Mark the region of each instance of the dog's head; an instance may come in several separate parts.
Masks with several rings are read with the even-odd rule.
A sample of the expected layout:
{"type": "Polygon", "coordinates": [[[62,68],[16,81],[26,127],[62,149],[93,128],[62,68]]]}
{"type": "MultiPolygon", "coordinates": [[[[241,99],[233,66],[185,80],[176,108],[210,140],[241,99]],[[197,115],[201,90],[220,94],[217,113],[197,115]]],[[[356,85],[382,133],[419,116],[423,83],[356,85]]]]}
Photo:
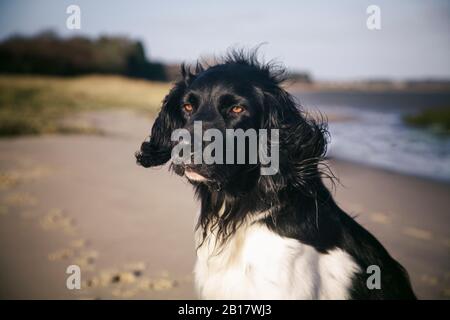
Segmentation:
{"type": "Polygon", "coordinates": [[[177,128],[191,134],[189,150],[194,151],[194,137],[200,133],[200,151],[204,152],[213,141],[224,139],[211,154],[220,153],[223,160],[212,163],[205,161],[195,162],[196,152],[189,153],[189,161],[173,164],[172,168],[178,175],[185,175],[194,185],[202,185],[234,193],[250,192],[256,186],[271,201],[267,193],[275,193],[289,185],[300,187],[307,191],[308,180],[315,177],[317,165],[326,149],[325,127],[306,117],[296,105],[292,98],[281,86],[284,76],[284,69],[270,63],[264,64],[257,61],[255,53],[246,54],[241,51],[234,51],[214,66],[205,66],[199,63],[195,68],[182,67],[182,80],[176,83],[164,100],[162,108],[152,128],[150,140],[143,143],[140,150],[136,154],[137,162],[145,167],[162,165],[171,159],[173,148],[179,145],[180,140],[172,137],[177,128]],[[259,134],[263,128],[267,134],[266,144],[276,147],[272,150],[268,150],[266,154],[277,152],[279,162],[275,171],[268,175],[261,175],[262,164],[258,156],[256,162],[251,160],[253,155],[261,149],[261,137],[257,136],[257,149],[251,148],[251,139],[246,137],[243,149],[231,148],[227,141],[230,129],[235,130],[240,129],[245,132],[252,131],[259,134]],[[278,130],[277,142],[273,145],[272,129],[278,130]],[[213,128],[213,138],[205,132],[213,128]],[[236,154],[238,150],[243,150],[243,155],[236,154]],[[244,162],[237,160],[240,155],[244,162]]]}

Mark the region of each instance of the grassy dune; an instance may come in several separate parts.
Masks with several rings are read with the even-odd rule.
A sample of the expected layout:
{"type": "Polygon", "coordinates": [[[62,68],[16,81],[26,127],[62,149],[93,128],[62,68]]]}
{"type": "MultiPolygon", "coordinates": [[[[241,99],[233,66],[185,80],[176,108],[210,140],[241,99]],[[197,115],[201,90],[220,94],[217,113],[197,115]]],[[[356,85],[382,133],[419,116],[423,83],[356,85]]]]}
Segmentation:
{"type": "Polygon", "coordinates": [[[119,76],[108,76],[98,75],[69,78],[49,77],[0,75],[0,136],[12,136],[29,134],[94,132],[94,128],[69,125],[61,119],[77,112],[110,108],[128,108],[153,113],[159,109],[162,99],[169,89],[169,84],[124,78],[119,76]]]}

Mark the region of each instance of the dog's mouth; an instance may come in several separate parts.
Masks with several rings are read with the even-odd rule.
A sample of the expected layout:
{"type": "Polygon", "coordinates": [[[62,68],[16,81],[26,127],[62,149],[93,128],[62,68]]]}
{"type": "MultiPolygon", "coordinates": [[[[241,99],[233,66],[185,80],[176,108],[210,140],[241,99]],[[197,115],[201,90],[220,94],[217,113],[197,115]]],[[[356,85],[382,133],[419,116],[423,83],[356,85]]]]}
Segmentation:
{"type": "Polygon", "coordinates": [[[188,180],[195,182],[204,182],[209,180],[204,176],[195,171],[192,168],[186,167],[184,169],[184,174],[188,180]]]}
{"type": "Polygon", "coordinates": [[[194,166],[179,164],[172,164],[172,168],[175,173],[180,176],[185,176],[188,180],[189,181],[195,183],[207,182],[211,181],[211,178],[204,174],[199,169],[194,167],[194,166]]]}

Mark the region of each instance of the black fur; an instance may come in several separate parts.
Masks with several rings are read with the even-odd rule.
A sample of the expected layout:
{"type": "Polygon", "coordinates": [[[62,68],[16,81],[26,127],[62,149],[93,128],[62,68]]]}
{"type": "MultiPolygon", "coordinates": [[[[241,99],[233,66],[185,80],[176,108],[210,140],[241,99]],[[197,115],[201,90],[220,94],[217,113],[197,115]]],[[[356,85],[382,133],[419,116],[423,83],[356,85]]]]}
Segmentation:
{"type": "MultiPolygon", "coordinates": [[[[304,113],[281,86],[285,74],[283,69],[272,63],[260,63],[256,58],[256,52],[233,51],[212,67],[198,62],[194,69],[182,65],[182,78],[174,87],[165,99],[161,110],[153,126],[150,141],[144,142],[136,156],[138,163],[146,167],[164,164],[170,159],[171,150],[174,145],[170,140],[171,132],[178,127],[192,130],[192,121],[201,120],[209,126],[223,131],[227,128],[258,129],[280,129],[280,166],[278,174],[271,176],[260,175],[260,165],[191,165],[190,168],[208,178],[207,182],[193,183],[201,203],[201,212],[198,224],[205,230],[207,225],[214,225],[218,228],[219,238],[222,246],[248,215],[266,210],[271,212],[269,218],[259,221],[281,236],[292,238],[309,245],[324,253],[334,248],[340,248],[352,256],[361,268],[362,272],[354,277],[351,297],[355,299],[415,299],[406,271],[393,259],[376,239],[337,206],[322,179],[334,177],[323,160],[326,150],[328,132],[325,121],[316,121],[304,113]],[[366,285],[366,267],[374,264],[380,266],[382,274],[381,289],[369,290],[366,285]],[[229,107],[236,104],[246,106],[244,114],[230,116],[229,107]],[[186,114],[181,107],[185,103],[193,104],[194,108],[193,114],[186,114]],[[222,206],[226,209],[219,218],[219,210],[222,206]]],[[[183,175],[186,168],[177,164],[171,168],[178,174],[183,175]]]]}

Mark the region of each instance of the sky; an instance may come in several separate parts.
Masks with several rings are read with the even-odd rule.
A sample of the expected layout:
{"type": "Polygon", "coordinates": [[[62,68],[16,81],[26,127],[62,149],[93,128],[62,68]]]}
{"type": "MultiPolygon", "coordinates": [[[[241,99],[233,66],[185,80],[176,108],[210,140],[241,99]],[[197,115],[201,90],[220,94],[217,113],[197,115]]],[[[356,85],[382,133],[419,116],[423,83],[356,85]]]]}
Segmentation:
{"type": "Polygon", "coordinates": [[[62,36],[85,35],[96,37],[100,35],[123,35],[142,41],[150,59],[168,63],[191,62],[200,57],[223,54],[229,47],[241,47],[250,48],[263,43],[259,53],[266,60],[276,59],[292,70],[309,71],[316,80],[353,80],[373,78],[399,80],[425,78],[450,79],[450,0],[406,0],[386,1],[382,0],[302,1],[231,0],[221,1],[189,0],[168,0],[164,1],[140,0],[121,1],[57,0],[28,1],[24,0],[0,0],[0,40],[15,34],[32,35],[44,30],[52,29],[62,36]],[[76,3],[81,9],[81,30],[69,30],[66,26],[66,7],[76,3]],[[369,30],[366,25],[367,16],[366,10],[369,5],[376,5],[380,8],[381,30],[369,30]]]}

